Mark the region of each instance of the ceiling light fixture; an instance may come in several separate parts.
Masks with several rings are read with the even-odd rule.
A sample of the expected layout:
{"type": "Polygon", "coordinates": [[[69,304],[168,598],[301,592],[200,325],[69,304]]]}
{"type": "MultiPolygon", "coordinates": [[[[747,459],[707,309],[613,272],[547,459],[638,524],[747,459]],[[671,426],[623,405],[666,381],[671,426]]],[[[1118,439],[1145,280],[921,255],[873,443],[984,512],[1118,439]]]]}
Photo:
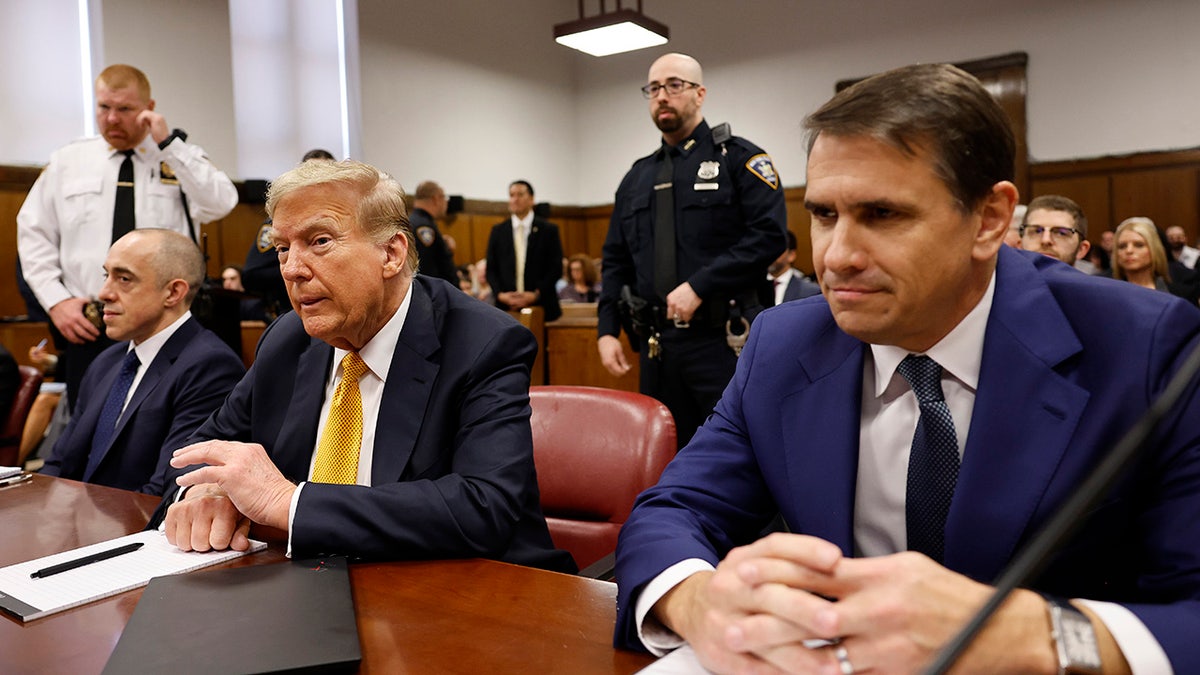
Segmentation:
{"type": "Polygon", "coordinates": [[[600,15],[584,18],[584,0],[579,0],[579,19],[554,26],[554,35],[557,42],[571,48],[599,57],[665,44],[669,38],[668,27],[642,14],[642,1],[638,0],[636,9],[622,9],[620,0],[616,0],[616,10],[605,13],[605,0],[600,0],[600,15]]]}

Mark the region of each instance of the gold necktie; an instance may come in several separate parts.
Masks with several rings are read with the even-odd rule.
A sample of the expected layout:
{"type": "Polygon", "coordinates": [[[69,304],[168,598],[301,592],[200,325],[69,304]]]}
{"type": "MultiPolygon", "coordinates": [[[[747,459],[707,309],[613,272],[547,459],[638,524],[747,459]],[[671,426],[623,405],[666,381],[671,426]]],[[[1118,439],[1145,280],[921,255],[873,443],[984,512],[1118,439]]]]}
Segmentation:
{"type": "Polygon", "coordinates": [[[357,353],[349,352],[342,361],[343,376],[334,393],[327,421],[319,442],[316,460],[311,480],[315,482],[341,484],[356,484],[363,427],[362,420],[362,402],[357,380],[367,371],[367,366],[357,353]]]}

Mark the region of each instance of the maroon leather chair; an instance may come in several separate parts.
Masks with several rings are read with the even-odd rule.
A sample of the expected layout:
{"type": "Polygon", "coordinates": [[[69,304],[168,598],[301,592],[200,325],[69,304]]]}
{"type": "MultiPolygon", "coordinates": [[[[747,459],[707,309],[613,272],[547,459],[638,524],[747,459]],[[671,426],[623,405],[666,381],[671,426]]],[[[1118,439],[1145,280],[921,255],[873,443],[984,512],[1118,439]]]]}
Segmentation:
{"type": "Polygon", "coordinates": [[[0,466],[13,466],[17,464],[24,426],[32,406],[38,394],[43,378],[42,372],[34,367],[19,365],[20,384],[7,415],[3,420],[3,425],[0,429],[0,466]]]}
{"type": "Polygon", "coordinates": [[[618,533],[629,514],[638,493],[655,484],[666,465],[676,455],[676,432],[673,418],[663,403],[642,394],[593,387],[552,385],[530,387],[533,447],[542,507],[555,546],[569,552],[582,569],[615,551],[618,533]]]}

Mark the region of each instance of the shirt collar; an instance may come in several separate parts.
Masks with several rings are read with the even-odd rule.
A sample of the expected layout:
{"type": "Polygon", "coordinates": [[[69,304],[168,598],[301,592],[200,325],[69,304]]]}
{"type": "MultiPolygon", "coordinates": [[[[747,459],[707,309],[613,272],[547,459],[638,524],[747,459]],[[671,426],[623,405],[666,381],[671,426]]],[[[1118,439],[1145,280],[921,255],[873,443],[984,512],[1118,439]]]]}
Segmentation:
{"type": "MultiPolygon", "coordinates": [[[[975,307],[945,337],[924,353],[941,365],[943,369],[973,391],[977,389],[982,357],[982,349],[994,296],[996,274],[993,270],[987,289],[975,307]]],[[[888,387],[900,362],[912,352],[896,346],[871,344],[875,373],[875,396],[880,397],[888,387]]]]}
{"type": "MultiPolygon", "coordinates": [[[[158,151],[157,143],[154,142],[151,134],[147,133],[143,139],[138,144],[132,148],[134,151],[133,155],[143,159],[154,156],[158,151]]],[[[111,157],[121,156],[122,152],[109,145],[108,147],[111,157]]]]}
{"type": "Polygon", "coordinates": [[[174,333],[192,316],[189,310],[165,328],[137,345],[130,342],[130,349],[136,352],[139,362],[144,365],[151,363],[174,333]]]}
{"type": "MultiPolygon", "coordinates": [[[[700,145],[698,140],[711,133],[706,121],[703,118],[689,137],[683,140],[678,146],[674,146],[678,151],[681,156],[687,156],[700,145]]],[[[661,148],[670,147],[664,140],[661,148]]]]}
{"type": "MultiPolygon", "coordinates": [[[[358,351],[359,355],[372,373],[382,381],[386,383],[393,356],[410,306],[415,284],[410,279],[410,285],[400,306],[394,314],[376,334],[358,351]]],[[[350,352],[340,348],[334,348],[334,363],[340,366],[342,359],[350,352]]],[[[339,367],[335,367],[332,375],[336,376],[339,367]]]]}
{"type": "Polygon", "coordinates": [[[531,231],[532,223],[534,216],[533,210],[531,209],[524,218],[518,218],[515,214],[511,214],[511,222],[515,232],[518,226],[523,225],[527,234],[531,231]]]}

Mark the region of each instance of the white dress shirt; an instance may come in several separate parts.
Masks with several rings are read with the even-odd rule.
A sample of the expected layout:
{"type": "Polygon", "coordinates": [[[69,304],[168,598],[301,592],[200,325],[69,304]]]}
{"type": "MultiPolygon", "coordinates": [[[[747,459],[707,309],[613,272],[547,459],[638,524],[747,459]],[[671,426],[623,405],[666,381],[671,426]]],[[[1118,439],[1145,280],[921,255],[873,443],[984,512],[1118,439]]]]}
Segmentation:
{"type": "Polygon", "coordinates": [[[187,310],[182,316],[172,323],[138,345],[131,344],[130,348],[135,352],[140,363],[122,406],[121,416],[123,416],[124,410],[132,398],[149,367],[165,344],[178,329],[193,315],[187,310]]]}

